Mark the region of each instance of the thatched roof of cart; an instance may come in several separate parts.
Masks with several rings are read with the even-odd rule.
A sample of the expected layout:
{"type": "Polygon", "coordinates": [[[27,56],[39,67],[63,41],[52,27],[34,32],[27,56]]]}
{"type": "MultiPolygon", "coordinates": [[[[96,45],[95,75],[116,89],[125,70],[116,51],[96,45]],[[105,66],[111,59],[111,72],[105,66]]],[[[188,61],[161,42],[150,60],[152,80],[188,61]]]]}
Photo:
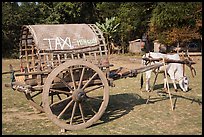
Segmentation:
{"type": "Polygon", "coordinates": [[[25,37],[29,37],[29,33],[33,38],[34,42],[37,49],[42,50],[54,50],[73,49],[77,48],[95,46],[99,44],[99,42],[98,38],[91,28],[90,28],[88,24],[56,24],[52,25],[26,25],[22,27],[25,31],[26,27],[29,31],[28,32],[28,36],[25,37]]]}

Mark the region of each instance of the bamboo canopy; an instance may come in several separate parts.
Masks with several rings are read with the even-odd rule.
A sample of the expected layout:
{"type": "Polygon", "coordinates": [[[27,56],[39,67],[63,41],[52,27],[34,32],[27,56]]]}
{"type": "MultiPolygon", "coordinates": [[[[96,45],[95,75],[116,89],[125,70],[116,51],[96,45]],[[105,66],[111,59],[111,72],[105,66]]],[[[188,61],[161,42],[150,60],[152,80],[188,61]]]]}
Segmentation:
{"type": "MultiPolygon", "coordinates": [[[[38,25],[24,25],[22,28],[23,32],[22,39],[26,39],[27,41],[25,42],[29,43],[29,39],[32,39],[35,45],[38,50],[62,50],[79,48],[89,46],[94,46],[99,44],[99,42],[98,38],[88,24],[42,24],[38,25]]],[[[21,43],[24,44],[26,43],[21,43]]]]}
{"type": "MultiPolygon", "coordinates": [[[[44,70],[49,66],[53,67],[58,65],[67,59],[86,58],[89,54],[93,55],[88,59],[93,61],[94,59],[90,59],[95,57],[100,54],[101,59],[103,55],[107,55],[107,52],[105,40],[101,31],[95,24],[40,24],[38,25],[23,25],[21,31],[21,36],[19,45],[20,49],[20,60],[21,58],[20,67],[22,72],[25,67],[27,67],[29,72],[32,71],[36,71],[37,66],[36,65],[40,63],[39,68],[44,70]]],[[[94,61],[97,62],[97,59],[94,61]]]]}

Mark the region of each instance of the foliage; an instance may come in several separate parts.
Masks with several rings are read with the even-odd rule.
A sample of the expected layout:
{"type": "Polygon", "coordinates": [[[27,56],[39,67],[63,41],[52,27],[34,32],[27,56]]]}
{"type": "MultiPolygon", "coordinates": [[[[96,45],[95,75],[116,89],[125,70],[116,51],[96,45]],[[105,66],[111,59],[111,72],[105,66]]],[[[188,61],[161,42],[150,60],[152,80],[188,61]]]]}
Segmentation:
{"type": "Polygon", "coordinates": [[[158,39],[161,43],[168,45],[177,42],[184,43],[192,40],[193,39],[200,39],[202,35],[202,2],[21,2],[19,6],[19,2],[2,2],[2,52],[2,57],[12,57],[17,55],[19,48],[18,46],[20,34],[20,29],[22,25],[35,24],[55,24],[82,23],[93,24],[97,23],[102,24],[108,20],[106,19],[111,19],[115,17],[113,25],[108,27],[113,29],[113,30],[106,30],[104,25],[104,31],[110,36],[114,43],[121,46],[124,53],[128,51],[128,42],[142,37],[143,34],[148,32],[150,40],[154,40],[158,39]],[[114,28],[117,23],[121,24],[114,28]],[[117,32],[112,31],[116,29],[117,27],[117,32]],[[107,33],[111,31],[111,35],[107,33]]]}
{"type": "Polygon", "coordinates": [[[94,10],[95,3],[87,2],[39,2],[38,6],[41,11],[42,14],[44,19],[44,23],[53,24],[73,23],[95,23],[96,18],[94,17],[96,16],[95,9],[94,10]],[[92,16],[93,15],[95,16],[92,16]]]}
{"type": "Polygon", "coordinates": [[[99,24],[97,21],[96,24],[99,28],[100,29],[101,29],[105,36],[108,47],[109,52],[110,54],[111,47],[110,49],[110,44],[112,41],[112,40],[114,33],[118,32],[117,31],[117,27],[121,24],[116,22],[116,18],[114,17],[113,17],[109,19],[107,18],[105,19],[105,23],[99,24]]]}
{"type": "Polygon", "coordinates": [[[142,34],[146,32],[148,29],[148,24],[147,26],[150,16],[150,14],[154,6],[154,3],[150,2],[132,2],[128,3],[121,3],[119,10],[117,15],[118,15],[119,20],[121,23],[119,30],[120,30],[119,35],[119,39],[122,44],[123,48],[123,53],[127,51],[128,50],[127,48],[129,44],[128,42],[142,37],[142,34]]]}
{"type": "Polygon", "coordinates": [[[7,2],[3,2],[2,5],[2,57],[15,57],[14,53],[15,53],[16,48],[16,44],[14,44],[18,42],[19,35],[18,37],[19,32],[20,33],[19,29],[20,27],[19,25],[20,21],[20,17],[18,13],[18,4],[14,2],[13,3],[7,2]]]}
{"type": "Polygon", "coordinates": [[[119,2],[99,2],[97,3],[96,4],[96,10],[97,14],[98,22],[102,22],[106,19],[104,18],[110,18],[116,16],[120,8],[121,3],[119,2]]]}
{"type": "Polygon", "coordinates": [[[99,28],[99,29],[103,30],[102,31],[107,37],[108,38],[107,41],[112,39],[113,36],[116,31],[117,33],[117,27],[121,24],[116,22],[116,18],[114,17],[113,17],[109,19],[107,18],[105,19],[105,23],[99,24],[97,21],[96,24],[99,28]]]}
{"type": "Polygon", "coordinates": [[[200,28],[199,23],[202,19],[202,8],[201,3],[197,2],[189,3],[184,2],[174,3],[169,3],[161,2],[155,7],[152,13],[152,18],[151,16],[149,27],[150,25],[150,32],[153,39],[157,39],[161,42],[168,45],[177,42],[187,42],[192,40],[193,39],[197,39],[201,38],[200,28]]]}

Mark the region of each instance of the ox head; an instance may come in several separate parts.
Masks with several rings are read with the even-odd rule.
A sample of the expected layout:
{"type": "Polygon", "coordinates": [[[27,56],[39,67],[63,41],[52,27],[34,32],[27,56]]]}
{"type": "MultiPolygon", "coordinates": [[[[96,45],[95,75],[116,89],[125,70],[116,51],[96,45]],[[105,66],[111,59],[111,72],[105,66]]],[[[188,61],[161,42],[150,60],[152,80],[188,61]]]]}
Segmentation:
{"type": "Polygon", "coordinates": [[[185,75],[180,81],[179,79],[179,84],[181,88],[184,92],[187,92],[189,89],[189,80],[185,75]]]}

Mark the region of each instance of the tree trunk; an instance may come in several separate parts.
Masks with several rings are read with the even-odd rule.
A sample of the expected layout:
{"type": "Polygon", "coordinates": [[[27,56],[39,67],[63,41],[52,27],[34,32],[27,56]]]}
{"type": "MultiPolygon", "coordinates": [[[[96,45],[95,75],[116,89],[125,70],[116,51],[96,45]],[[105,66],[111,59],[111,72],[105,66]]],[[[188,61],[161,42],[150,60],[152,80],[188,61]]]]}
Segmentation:
{"type": "Polygon", "coordinates": [[[111,51],[110,52],[110,47],[109,36],[105,35],[107,36],[105,36],[107,41],[106,40],[107,45],[108,55],[110,55],[111,51]]]}
{"type": "Polygon", "coordinates": [[[123,37],[121,37],[121,41],[122,45],[121,44],[122,48],[122,54],[124,54],[124,49],[125,51],[124,44],[123,37]]]}

